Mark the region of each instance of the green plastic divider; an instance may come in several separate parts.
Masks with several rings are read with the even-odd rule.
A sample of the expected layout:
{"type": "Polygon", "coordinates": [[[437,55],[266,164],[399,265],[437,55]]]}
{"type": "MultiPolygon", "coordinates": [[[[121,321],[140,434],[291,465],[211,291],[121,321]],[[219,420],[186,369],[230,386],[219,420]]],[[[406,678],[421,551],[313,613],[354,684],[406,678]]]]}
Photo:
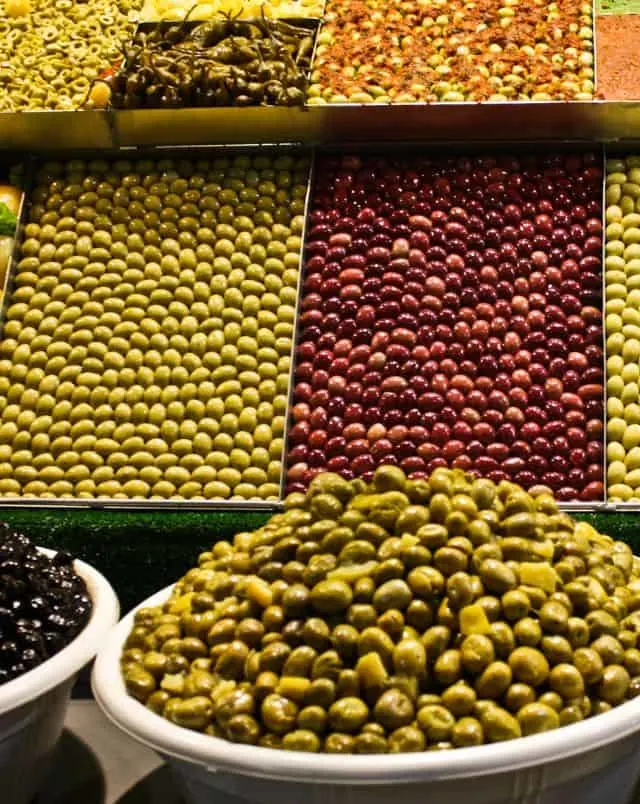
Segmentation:
{"type": "MultiPolygon", "coordinates": [[[[268,520],[270,513],[239,511],[176,512],[134,512],[0,508],[0,521],[5,521],[26,534],[38,545],[64,550],[92,564],[110,580],[120,598],[123,613],[156,591],[175,581],[196,562],[198,554],[218,540],[231,539],[236,532],[256,529],[268,520]]],[[[636,554],[640,554],[640,513],[576,514],[576,518],[587,521],[600,531],[629,544],[636,554]]]]}

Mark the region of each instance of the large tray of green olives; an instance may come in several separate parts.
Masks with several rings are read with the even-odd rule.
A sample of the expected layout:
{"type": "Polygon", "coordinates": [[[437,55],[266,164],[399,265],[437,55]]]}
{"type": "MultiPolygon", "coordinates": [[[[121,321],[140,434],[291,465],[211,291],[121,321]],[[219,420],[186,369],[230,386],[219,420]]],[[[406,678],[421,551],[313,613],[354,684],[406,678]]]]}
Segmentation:
{"type": "Polygon", "coordinates": [[[131,159],[91,155],[66,162],[34,161],[31,165],[31,187],[5,292],[0,349],[2,397],[0,401],[0,493],[7,504],[160,507],[168,505],[272,507],[282,499],[282,467],[297,312],[300,265],[311,161],[309,155],[294,149],[227,149],[157,153],[131,159]]]}

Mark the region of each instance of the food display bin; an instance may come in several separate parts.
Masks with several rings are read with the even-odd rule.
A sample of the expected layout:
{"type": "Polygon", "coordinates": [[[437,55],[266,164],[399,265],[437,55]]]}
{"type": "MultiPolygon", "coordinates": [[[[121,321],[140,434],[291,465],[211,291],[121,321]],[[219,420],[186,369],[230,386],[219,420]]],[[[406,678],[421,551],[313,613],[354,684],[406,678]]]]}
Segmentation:
{"type": "MultiPolygon", "coordinates": [[[[183,784],[189,803],[200,804],[221,793],[236,796],[242,804],[275,804],[284,797],[297,801],[303,796],[318,804],[330,799],[340,803],[372,801],[383,804],[400,795],[411,804],[423,801],[426,794],[454,804],[464,798],[482,804],[524,804],[533,797],[542,804],[578,800],[591,804],[599,804],[605,797],[619,804],[629,802],[640,775],[636,760],[640,742],[638,731],[638,699],[580,723],[506,743],[453,750],[389,756],[332,756],[282,751],[232,743],[185,729],[164,720],[127,694],[120,670],[120,658],[135,617],[135,609],[117,625],[100,652],[94,668],[92,682],[95,699],[109,718],[128,735],[156,750],[170,765],[183,784]]],[[[139,608],[160,606],[171,594],[171,586],[144,601],[139,608]]]]}
{"type": "MultiPolygon", "coordinates": [[[[3,799],[9,804],[28,804],[37,793],[49,769],[53,751],[63,730],[65,717],[74,683],[79,672],[92,659],[119,617],[118,599],[108,581],[91,566],[78,560],[74,567],[85,582],[94,608],[86,626],[70,644],[43,664],[10,682],[3,684],[0,690],[0,777],[3,787],[3,799]]],[[[46,555],[54,556],[53,551],[45,550],[46,555]]]]}

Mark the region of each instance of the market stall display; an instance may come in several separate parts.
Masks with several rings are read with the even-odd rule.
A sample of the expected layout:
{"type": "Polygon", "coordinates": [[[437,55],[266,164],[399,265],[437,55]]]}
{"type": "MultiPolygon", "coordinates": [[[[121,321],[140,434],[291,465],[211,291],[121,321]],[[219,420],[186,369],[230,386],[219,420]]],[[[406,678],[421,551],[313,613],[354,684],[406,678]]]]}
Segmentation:
{"type": "Polygon", "coordinates": [[[211,159],[98,160],[45,163],[38,170],[3,325],[0,370],[0,493],[16,497],[112,498],[276,500],[280,497],[285,429],[309,161],[305,155],[231,152],[211,159]]]}
{"type": "MultiPolygon", "coordinates": [[[[0,192],[0,504],[20,516],[80,507],[93,544],[97,513],[114,533],[114,509],[152,509],[136,551],[151,563],[167,542],[163,571],[177,577],[201,532],[178,544],[198,513],[208,548],[182,579],[124,621],[96,668],[96,695],[118,723],[171,758],[198,804],[218,785],[256,804],[308,801],[472,800],[479,804],[621,801],[639,776],[639,561],[600,524],[640,503],[640,325],[636,318],[635,262],[640,241],[640,159],[584,144],[630,136],[637,126],[636,95],[633,72],[637,17],[595,17],[607,4],[632,9],[633,2],[472,0],[275,0],[266,4],[233,0],[0,0],[0,140],[26,152],[26,197],[0,192]],[[513,136],[544,135],[545,145],[488,145],[513,136]],[[412,140],[440,142],[436,148],[391,145],[412,140]],[[178,151],[142,151],[162,143],[185,147],[178,151]],[[205,513],[225,508],[226,525],[205,513]],[[43,145],[69,153],[37,155],[43,145]]],[[[31,547],[18,533],[0,531],[0,785],[12,804],[31,802],[37,773],[15,771],[12,756],[27,757],[37,730],[55,738],[76,670],[97,642],[79,650],[100,611],[89,569],[31,547]],[[15,708],[33,702],[38,715],[14,730],[15,708]]],[[[95,549],[117,567],[130,537],[125,528],[95,549]]],[[[143,597],[134,560],[124,571],[131,596],[143,597]]]]}
{"type": "Polygon", "coordinates": [[[465,157],[319,156],[309,220],[289,456],[288,489],[301,492],[315,474],[325,469],[369,479],[377,465],[393,461],[414,477],[423,477],[438,466],[449,465],[484,475],[497,482],[509,478],[527,487],[542,483],[552,487],[559,500],[603,500],[603,388],[601,236],[602,165],[598,154],[542,154],[465,157]]]}
{"type": "Polygon", "coordinates": [[[592,4],[578,0],[560,0],[551,4],[541,3],[523,4],[515,0],[487,0],[482,3],[440,0],[427,4],[405,1],[381,5],[375,0],[328,0],[323,28],[312,75],[309,103],[393,103],[534,100],[590,100],[594,93],[594,69],[592,4]]]}

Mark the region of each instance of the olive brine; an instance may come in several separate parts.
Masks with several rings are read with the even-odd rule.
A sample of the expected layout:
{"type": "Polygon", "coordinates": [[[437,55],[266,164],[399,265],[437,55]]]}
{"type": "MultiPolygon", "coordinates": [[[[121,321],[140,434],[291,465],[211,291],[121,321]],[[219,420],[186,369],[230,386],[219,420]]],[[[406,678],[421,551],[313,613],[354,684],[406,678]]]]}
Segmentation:
{"type": "Polygon", "coordinates": [[[14,679],[44,662],[69,644],[86,625],[91,615],[92,605],[84,581],[74,571],[72,559],[62,551],[51,557],[37,550],[27,537],[2,523],[0,527],[0,684],[14,679]]]}
{"type": "Polygon", "coordinates": [[[129,693],[175,724],[236,742],[292,750],[335,753],[389,753],[456,748],[506,740],[554,729],[607,711],[640,692],[640,568],[629,547],[560,512],[548,487],[535,486],[527,491],[507,480],[495,483],[454,469],[438,468],[426,479],[408,479],[398,466],[378,467],[370,484],[329,473],[317,474],[306,491],[289,494],[283,511],[257,531],[236,534],[233,544],[218,541],[178,583],[164,606],[139,609],[122,655],[122,672],[129,693]]]}

